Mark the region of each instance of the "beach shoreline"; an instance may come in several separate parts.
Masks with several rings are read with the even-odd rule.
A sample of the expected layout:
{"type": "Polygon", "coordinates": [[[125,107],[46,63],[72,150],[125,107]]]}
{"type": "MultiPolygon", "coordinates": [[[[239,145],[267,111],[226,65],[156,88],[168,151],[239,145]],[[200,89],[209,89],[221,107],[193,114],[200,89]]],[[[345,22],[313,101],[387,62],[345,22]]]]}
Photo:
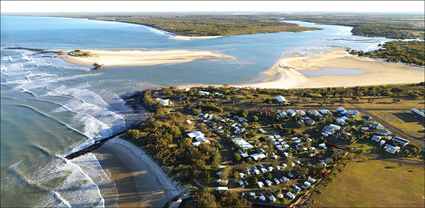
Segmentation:
{"type": "MultiPolygon", "coordinates": [[[[274,65],[260,75],[261,79],[257,79],[250,83],[229,85],[230,87],[251,88],[278,89],[309,88],[344,87],[367,86],[393,84],[407,84],[424,82],[424,70],[420,67],[399,63],[392,63],[381,60],[355,56],[348,53],[345,48],[330,48],[317,53],[305,54],[295,52],[284,56],[277,61],[274,65]],[[330,68],[340,70],[341,74],[324,75],[316,76],[307,76],[302,72],[309,71],[317,71],[330,68]],[[357,74],[344,74],[344,70],[355,70],[361,72],[357,74]]],[[[218,87],[224,85],[216,84],[209,85],[203,84],[184,84],[176,87],[181,88],[200,87],[213,86],[218,87]]]]}
{"type": "Polygon", "coordinates": [[[68,51],[62,51],[63,54],[58,57],[67,62],[78,65],[87,66],[92,66],[96,64],[106,67],[109,66],[148,66],[164,64],[169,64],[190,62],[198,59],[215,58],[233,58],[232,56],[218,53],[214,51],[200,50],[133,50],[126,49],[122,50],[83,50],[91,55],[87,56],[74,56],[68,55],[68,51]]]}
{"type": "Polygon", "coordinates": [[[99,160],[102,167],[105,171],[109,173],[111,179],[116,183],[117,193],[102,193],[104,200],[117,201],[119,207],[161,207],[170,200],[182,193],[182,189],[171,179],[163,171],[142,149],[131,143],[118,137],[108,141],[93,152],[99,160]]]}

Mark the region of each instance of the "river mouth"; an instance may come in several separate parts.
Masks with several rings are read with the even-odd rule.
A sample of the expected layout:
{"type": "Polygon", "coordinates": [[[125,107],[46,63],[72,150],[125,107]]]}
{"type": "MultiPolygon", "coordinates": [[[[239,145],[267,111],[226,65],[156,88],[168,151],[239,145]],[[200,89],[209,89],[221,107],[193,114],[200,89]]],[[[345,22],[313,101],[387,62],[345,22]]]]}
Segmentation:
{"type": "Polygon", "coordinates": [[[321,68],[323,69],[315,70],[299,70],[299,72],[307,77],[317,77],[324,76],[343,75],[357,75],[367,73],[363,71],[358,69],[352,69],[334,68],[321,68]]]}

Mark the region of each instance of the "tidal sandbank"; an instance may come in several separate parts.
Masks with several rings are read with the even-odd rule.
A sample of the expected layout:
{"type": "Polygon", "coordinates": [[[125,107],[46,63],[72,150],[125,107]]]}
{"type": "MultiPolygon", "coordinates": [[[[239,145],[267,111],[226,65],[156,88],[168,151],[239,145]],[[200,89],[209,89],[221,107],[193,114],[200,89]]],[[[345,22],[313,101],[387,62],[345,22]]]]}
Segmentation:
{"type": "Polygon", "coordinates": [[[232,56],[218,53],[213,51],[197,50],[124,50],[83,50],[91,55],[87,56],[71,56],[64,52],[64,54],[59,57],[68,62],[79,65],[87,66],[91,66],[95,63],[102,66],[147,66],[163,64],[182,63],[193,61],[197,59],[214,58],[232,58],[232,56]]]}

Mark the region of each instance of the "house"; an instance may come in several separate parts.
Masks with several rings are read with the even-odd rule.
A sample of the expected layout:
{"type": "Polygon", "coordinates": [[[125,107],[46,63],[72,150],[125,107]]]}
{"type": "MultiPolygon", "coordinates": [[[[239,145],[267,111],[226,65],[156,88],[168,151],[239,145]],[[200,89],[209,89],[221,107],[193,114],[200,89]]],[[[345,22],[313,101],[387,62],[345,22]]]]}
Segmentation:
{"type": "Polygon", "coordinates": [[[246,158],[250,156],[249,155],[245,153],[240,150],[237,151],[237,152],[242,158],[246,158]]]}
{"type": "Polygon", "coordinates": [[[324,109],[320,109],[319,112],[324,116],[328,115],[332,115],[332,112],[330,110],[324,109]]]}
{"type": "Polygon", "coordinates": [[[323,118],[322,114],[321,114],[316,110],[311,110],[307,112],[309,113],[309,115],[314,118],[320,120],[323,118]]]}
{"type": "Polygon", "coordinates": [[[386,151],[392,154],[393,154],[397,153],[400,149],[401,148],[397,146],[393,146],[389,144],[386,144],[385,149],[386,151]]]}
{"type": "Polygon", "coordinates": [[[379,129],[377,130],[382,129],[386,129],[380,124],[378,123],[374,123],[370,125],[370,128],[373,129],[379,129]]]}
{"type": "Polygon", "coordinates": [[[395,142],[396,142],[402,146],[404,146],[408,144],[409,142],[410,141],[403,138],[398,137],[394,137],[393,140],[395,142]]]}
{"type": "Polygon", "coordinates": [[[341,116],[348,116],[348,113],[346,109],[342,107],[338,107],[336,110],[336,113],[341,116]]]}
{"type": "Polygon", "coordinates": [[[327,148],[325,143],[322,143],[318,145],[320,148],[325,149],[327,148]]]}
{"type": "Polygon", "coordinates": [[[380,146],[383,146],[386,142],[386,140],[382,139],[380,142],[380,146]]]}
{"type": "Polygon", "coordinates": [[[276,178],[273,179],[276,185],[280,184],[280,181],[276,178]]]}
{"type": "Polygon", "coordinates": [[[288,193],[287,191],[286,196],[291,199],[295,199],[295,195],[293,193],[289,192],[288,193]]]}
{"type": "Polygon", "coordinates": [[[314,125],[315,123],[316,122],[312,119],[308,117],[305,117],[303,120],[305,125],[310,126],[314,125]]]}
{"type": "Polygon", "coordinates": [[[203,96],[209,96],[210,94],[210,92],[204,91],[198,91],[198,95],[203,96]]]}
{"type": "Polygon", "coordinates": [[[392,134],[392,132],[385,129],[379,129],[376,133],[382,136],[387,136],[392,134]]]}
{"type": "Polygon", "coordinates": [[[258,187],[261,188],[264,186],[264,183],[260,181],[258,181],[257,184],[258,187]]]}
{"type": "Polygon", "coordinates": [[[363,124],[371,124],[373,121],[373,117],[369,116],[362,116],[362,120],[363,124]]]}
{"type": "Polygon", "coordinates": [[[250,198],[255,198],[256,195],[255,192],[250,192],[249,195],[250,198]]]}
{"type": "Polygon", "coordinates": [[[188,136],[193,139],[192,145],[197,146],[198,146],[203,143],[210,143],[208,139],[206,138],[205,138],[204,134],[200,131],[195,131],[188,133],[188,136]]]}
{"type": "Polygon", "coordinates": [[[285,182],[288,181],[290,180],[286,177],[284,176],[283,175],[281,179],[285,182]]]}
{"type": "Polygon", "coordinates": [[[282,193],[279,193],[275,196],[278,198],[282,199],[284,197],[282,193]]]}
{"type": "Polygon", "coordinates": [[[311,183],[307,181],[306,181],[302,184],[306,187],[312,186],[311,185],[311,183]]]}
{"type": "Polygon", "coordinates": [[[346,125],[347,124],[346,119],[345,121],[342,117],[340,118],[336,118],[336,122],[340,125],[346,125]]]}
{"type": "Polygon", "coordinates": [[[337,125],[333,124],[330,124],[330,125],[324,127],[321,134],[325,136],[328,136],[333,135],[336,131],[341,129],[341,127],[337,125]]]}
{"type": "Polygon", "coordinates": [[[265,184],[266,182],[267,186],[271,186],[272,184],[273,183],[269,180],[265,180],[265,184]]]}
{"type": "Polygon", "coordinates": [[[360,115],[360,112],[357,110],[348,110],[347,112],[349,117],[356,118],[360,115]]]}
{"type": "Polygon", "coordinates": [[[254,153],[256,154],[251,154],[250,157],[252,157],[255,161],[259,161],[258,160],[266,158],[266,155],[263,153],[254,153]]]}
{"type": "Polygon", "coordinates": [[[287,116],[287,113],[285,112],[279,111],[281,110],[276,110],[276,114],[280,115],[278,116],[283,118],[287,116]]]}
{"type": "Polygon", "coordinates": [[[316,181],[314,178],[308,177],[308,181],[311,183],[315,183],[316,181]]]}
{"type": "Polygon", "coordinates": [[[376,142],[380,142],[382,138],[381,136],[373,135],[371,139],[376,142]]]}
{"type": "Polygon", "coordinates": [[[292,110],[293,109],[289,109],[286,111],[287,115],[291,116],[289,117],[294,117],[296,115],[296,111],[292,110]]]}
{"type": "Polygon", "coordinates": [[[266,199],[264,195],[262,193],[259,197],[259,200],[262,201],[266,201],[266,199]]]}
{"type": "Polygon", "coordinates": [[[247,142],[245,139],[241,138],[237,137],[239,138],[234,138],[232,139],[233,143],[243,150],[245,151],[246,150],[252,149],[254,146],[247,142]]]}
{"type": "Polygon", "coordinates": [[[268,197],[271,202],[275,202],[276,201],[276,197],[275,199],[274,195],[271,195],[268,197]]]}
{"type": "Polygon", "coordinates": [[[170,99],[166,99],[156,98],[157,101],[163,106],[169,106],[171,102],[170,103],[170,99]]]}
{"type": "Polygon", "coordinates": [[[301,192],[301,188],[296,185],[293,185],[293,188],[294,192],[298,193],[301,192]]]}
{"type": "Polygon", "coordinates": [[[301,110],[296,110],[296,113],[302,116],[306,116],[307,115],[305,111],[301,110]]]}
{"type": "Polygon", "coordinates": [[[286,98],[280,95],[277,96],[275,96],[275,98],[278,102],[282,103],[286,103],[288,101],[285,99],[286,98]]]}

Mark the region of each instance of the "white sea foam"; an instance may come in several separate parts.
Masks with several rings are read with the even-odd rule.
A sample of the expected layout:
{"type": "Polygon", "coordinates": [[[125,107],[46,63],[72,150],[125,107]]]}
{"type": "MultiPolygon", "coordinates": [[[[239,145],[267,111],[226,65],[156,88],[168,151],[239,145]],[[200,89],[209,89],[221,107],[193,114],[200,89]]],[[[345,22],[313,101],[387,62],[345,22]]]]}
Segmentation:
{"type": "Polygon", "coordinates": [[[28,178],[31,183],[40,184],[44,184],[56,180],[60,180],[60,178],[64,178],[61,183],[54,187],[49,189],[49,194],[39,201],[39,206],[46,207],[104,207],[104,200],[99,189],[99,185],[107,184],[111,184],[114,189],[115,185],[103,170],[99,162],[94,154],[88,153],[72,160],[68,160],[60,156],[44,167],[38,170],[28,178]]]}

